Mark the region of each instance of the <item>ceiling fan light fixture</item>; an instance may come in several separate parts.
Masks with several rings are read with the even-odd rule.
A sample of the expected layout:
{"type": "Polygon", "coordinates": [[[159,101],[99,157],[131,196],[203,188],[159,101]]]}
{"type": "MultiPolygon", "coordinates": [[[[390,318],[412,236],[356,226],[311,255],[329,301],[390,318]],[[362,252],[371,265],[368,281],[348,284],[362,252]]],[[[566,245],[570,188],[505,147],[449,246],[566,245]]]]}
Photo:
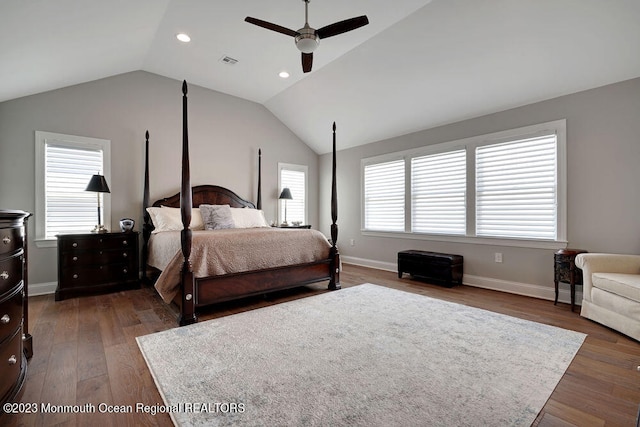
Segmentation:
{"type": "Polygon", "coordinates": [[[311,53],[318,47],[319,43],[319,38],[313,29],[309,28],[305,29],[299,30],[295,38],[295,43],[297,48],[302,52],[307,54],[311,53]]]}

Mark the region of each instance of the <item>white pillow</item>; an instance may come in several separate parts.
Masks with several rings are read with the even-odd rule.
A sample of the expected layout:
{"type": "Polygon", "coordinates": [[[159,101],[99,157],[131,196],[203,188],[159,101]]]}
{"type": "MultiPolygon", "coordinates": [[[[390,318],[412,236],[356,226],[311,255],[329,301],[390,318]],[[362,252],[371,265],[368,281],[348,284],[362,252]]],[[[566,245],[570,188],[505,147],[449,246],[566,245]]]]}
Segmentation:
{"type": "MultiPolygon", "coordinates": [[[[150,214],[154,227],[155,227],[152,233],[156,233],[164,231],[178,231],[183,229],[180,210],[179,208],[175,208],[162,206],[163,207],[149,207],[145,210],[150,214]]],[[[204,230],[204,225],[200,211],[197,207],[192,210],[192,217],[190,227],[191,230],[204,230]]]]}
{"type": "Polygon", "coordinates": [[[236,228],[248,228],[265,227],[269,227],[262,210],[255,209],[249,208],[231,208],[231,215],[236,228]]]}

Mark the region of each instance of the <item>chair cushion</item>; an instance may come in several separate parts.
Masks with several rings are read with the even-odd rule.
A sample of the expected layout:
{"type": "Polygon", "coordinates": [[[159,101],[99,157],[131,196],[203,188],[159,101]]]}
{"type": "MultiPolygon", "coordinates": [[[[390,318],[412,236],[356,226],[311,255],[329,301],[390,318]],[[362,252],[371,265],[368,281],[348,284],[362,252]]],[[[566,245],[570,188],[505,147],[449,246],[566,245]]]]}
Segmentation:
{"type": "Polygon", "coordinates": [[[640,274],[606,273],[592,273],[592,280],[593,286],[603,290],[632,300],[640,303],[640,274]]]}

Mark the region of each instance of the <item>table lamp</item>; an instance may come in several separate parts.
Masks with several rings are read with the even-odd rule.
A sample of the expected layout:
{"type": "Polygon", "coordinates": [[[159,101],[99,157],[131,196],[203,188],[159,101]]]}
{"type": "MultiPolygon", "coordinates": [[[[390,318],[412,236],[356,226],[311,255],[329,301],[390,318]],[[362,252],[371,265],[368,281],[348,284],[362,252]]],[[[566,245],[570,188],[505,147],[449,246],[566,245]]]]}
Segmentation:
{"type": "Polygon", "coordinates": [[[97,193],[97,199],[98,203],[97,207],[98,217],[98,223],[92,231],[92,233],[105,233],[109,231],[102,225],[101,214],[101,200],[100,193],[110,193],[110,190],[104,176],[97,174],[92,176],[85,190],[86,191],[91,191],[97,193]]]}
{"type": "Polygon", "coordinates": [[[279,199],[280,199],[284,200],[285,205],[285,209],[284,220],[281,225],[284,226],[288,226],[287,217],[287,200],[293,200],[292,195],[289,188],[283,188],[283,189],[279,197],[279,199]]]}

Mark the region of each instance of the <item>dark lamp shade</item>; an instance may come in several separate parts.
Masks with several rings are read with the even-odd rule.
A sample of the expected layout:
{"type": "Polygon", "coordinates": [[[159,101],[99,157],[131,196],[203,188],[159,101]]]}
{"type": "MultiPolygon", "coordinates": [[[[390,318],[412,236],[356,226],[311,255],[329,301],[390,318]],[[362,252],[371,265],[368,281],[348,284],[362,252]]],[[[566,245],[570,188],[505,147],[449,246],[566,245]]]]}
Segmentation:
{"type": "Polygon", "coordinates": [[[284,188],[281,193],[279,197],[279,199],[285,199],[289,200],[293,199],[289,188],[284,188]]]}
{"type": "Polygon", "coordinates": [[[85,190],[85,191],[98,192],[107,193],[111,193],[105,178],[101,175],[93,175],[90,180],[85,190]]]}

